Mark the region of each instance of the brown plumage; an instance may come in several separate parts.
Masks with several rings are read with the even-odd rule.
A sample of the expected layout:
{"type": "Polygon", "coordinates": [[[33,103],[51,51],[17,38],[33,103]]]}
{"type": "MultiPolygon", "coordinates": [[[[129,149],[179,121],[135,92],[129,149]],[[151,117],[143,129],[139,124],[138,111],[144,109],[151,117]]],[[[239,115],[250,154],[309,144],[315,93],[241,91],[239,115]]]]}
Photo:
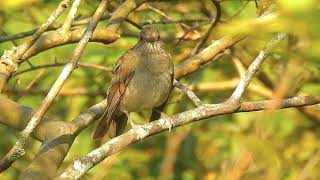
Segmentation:
{"type": "Polygon", "coordinates": [[[119,58],[114,70],[114,74],[109,87],[107,95],[107,108],[98,125],[93,135],[93,138],[103,137],[107,133],[111,126],[113,127],[111,136],[117,136],[122,133],[127,123],[129,113],[145,110],[152,110],[150,121],[158,119],[169,97],[172,88],[173,76],[173,65],[170,54],[165,51],[158,31],[150,28],[146,28],[141,31],[138,43],[119,58]]]}

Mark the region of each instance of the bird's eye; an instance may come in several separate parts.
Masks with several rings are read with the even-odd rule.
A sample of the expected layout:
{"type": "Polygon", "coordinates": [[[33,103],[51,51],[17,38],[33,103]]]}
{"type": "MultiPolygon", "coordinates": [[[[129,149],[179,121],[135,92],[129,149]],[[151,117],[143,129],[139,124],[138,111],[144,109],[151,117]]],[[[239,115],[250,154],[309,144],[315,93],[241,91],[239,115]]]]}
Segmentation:
{"type": "Polygon", "coordinates": [[[160,39],[160,35],[158,35],[157,39],[159,40],[160,39]]]}

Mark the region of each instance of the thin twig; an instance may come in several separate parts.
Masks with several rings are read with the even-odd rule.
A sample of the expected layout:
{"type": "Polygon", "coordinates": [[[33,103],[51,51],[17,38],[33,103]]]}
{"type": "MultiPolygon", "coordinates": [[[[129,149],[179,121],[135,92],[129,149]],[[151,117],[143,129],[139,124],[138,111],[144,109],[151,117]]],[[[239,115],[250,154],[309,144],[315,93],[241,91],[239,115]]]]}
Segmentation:
{"type": "Polygon", "coordinates": [[[140,26],[144,26],[154,24],[171,24],[188,23],[196,23],[209,22],[209,20],[205,18],[201,18],[203,19],[188,19],[172,20],[167,19],[159,20],[150,20],[140,23],[140,26]]]}
{"type": "MultiPolygon", "coordinates": [[[[15,72],[17,68],[21,58],[23,55],[36,41],[49,27],[60,15],[67,7],[71,0],[64,0],[62,1],[61,1],[58,7],[52,13],[49,17],[36,31],[27,42],[20,45],[4,52],[4,53],[0,59],[0,74],[3,76],[0,76],[0,92],[4,89],[4,85],[13,72],[15,72]]],[[[1,173],[1,169],[0,167],[0,171],[1,173]]]]}
{"type": "Polygon", "coordinates": [[[188,96],[188,97],[193,103],[196,107],[202,106],[203,104],[201,100],[196,96],[196,94],[187,87],[182,84],[176,80],[174,80],[173,85],[179,89],[186,95],[188,96]]]}
{"type": "MultiPolygon", "coordinates": [[[[248,28],[244,28],[247,30],[236,35],[228,35],[218,40],[212,42],[212,44],[195,55],[190,57],[177,67],[177,71],[175,71],[175,78],[179,79],[179,78],[188,74],[194,72],[200,68],[203,65],[213,61],[217,59],[215,57],[222,53],[225,49],[229,48],[236,43],[240,41],[246,37],[250,31],[248,28]]],[[[274,14],[270,13],[272,14],[267,14],[256,19],[251,22],[249,27],[257,27],[274,21],[278,16],[278,14],[274,14]]]]}
{"type": "MultiPolygon", "coordinates": [[[[40,27],[38,27],[34,29],[29,31],[21,32],[16,34],[10,35],[0,36],[0,43],[12,40],[15,40],[23,38],[30,36],[36,32],[39,28],[40,27]]],[[[74,21],[72,23],[72,27],[82,25],[88,24],[90,21],[92,17],[88,17],[80,20],[74,21]]],[[[47,31],[54,30],[56,30],[62,27],[62,24],[56,24],[48,27],[47,31]]],[[[105,19],[110,18],[111,15],[109,13],[105,13],[101,18],[100,21],[105,19]]]]}
{"type": "Polygon", "coordinates": [[[213,19],[209,28],[201,39],[196,45],[191,53],[191,55],[194,55],[199,52],[201,48],[205,43],[209,37],[213,29],[218,23],[220,20],[222,14],[221,12],[221,8],[220,3],[214,0],[210,1],[213,3],[216,9],[216,17],[214,18],[213,19]]]}
{"type": "Polygon", "coordinates": [[[312,158],[310,158],[300,173],[298,177],[299,180],[305,180],[312,177],[310,174],[311,174],[312,169],[314,169],[317,164],[318,162],[319,164],[320,158],[320,150],[318,150],[312,158]]]}
{"type": "MultiPolygon", "coordinates": [[[[67,89],[61,89],[57,96],[61,97],[62,96],[86,96],[93,97],[100,96],[104,97],[106,94],[106,92],[101,90],[102,91],[90,91],[86,89],[88,88],[82,87],[73,87],[75,88],[67,89]]],[[[9,89],[4,92],[5,93],[17,95],[24,95],[39,96],[43,96],[47,95],[48,90],[36,89],[28,89],[30,90],[24,89],[9,89]]]]}
{"type": "Polygon", "coordinates": [[[61,28],[64,31],[68,31],[72,25],[73,22],[77,11],[78,10],[78,6],[80,5],[81,0],[74,0],[74,1],[68,15],[65,20],[61,28]]]}
{"type": "Polygon", "coordinates": [[[278,33],[266,46],[259,54],[256,58],[250,65],[246,73],[243,77],[241,77],[240,81],[236,89],[230,98],[232,100],[239,101],[253,77],[254,75],[259,69],[261,65],[264,61],[270,54],[272,49],[280,42],[284,39],[285,39],[287,35],[284,33],[278,33]]]}
{"type": "MultiPolygon", "coordinates": [[[[66,65],[66,63],[54,63],[52,64],[47,64],[43,65],[35,66],[32,67],[21,71],[19,71],[12,75],[12,77],[18,76],[25,73],[36,70],[49,68],[54,67],[60,67],[66,65]]],[[[112,72],[113,68],[100,65],[96,64],[84,63],[79,62],[78,64],[80,67],[84,67],[91,68],[99,70],[108,72],[112,72]]]]}
{"type": "MultiPolygon", "coordinates": [[[[162,16],[165,18],[170,21],[174,21],[174,19],[169,16],[164,12],[159,9],[156,8],[148,4],[147,7],[149,9],[162,16]]],[[[189,26],[183,22],[182,22],[178,24],[182,26],[181,27],[188,29],[191,27],[189,26]]]]}

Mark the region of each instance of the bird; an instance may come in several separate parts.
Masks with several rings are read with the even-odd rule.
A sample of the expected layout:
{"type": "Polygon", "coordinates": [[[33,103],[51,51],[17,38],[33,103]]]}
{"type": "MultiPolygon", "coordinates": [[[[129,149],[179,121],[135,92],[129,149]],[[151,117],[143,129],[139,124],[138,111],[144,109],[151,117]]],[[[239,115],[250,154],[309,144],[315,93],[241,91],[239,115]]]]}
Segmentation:
{"type": "Polygon", "coordinates": [[[150,121],[158,120],[162,116],[162,112],[166,105],[173,87],[174,73],[174,66],[171,55],[165,50],[164,45],[160,37],[159,31],[151,27],[141,29],[138,42],[118,59],[113,71],[113,75],[107,93],[106,102],[107,100],[107,107],[100,120],[93,134],[93,139],[100,138],[108,133],[111,138],[122,134],[126,126],[128,119],[133,129],[137,126],[129,116],[131,112],[139,112],[145,110],[152,111],[150,121]]]}

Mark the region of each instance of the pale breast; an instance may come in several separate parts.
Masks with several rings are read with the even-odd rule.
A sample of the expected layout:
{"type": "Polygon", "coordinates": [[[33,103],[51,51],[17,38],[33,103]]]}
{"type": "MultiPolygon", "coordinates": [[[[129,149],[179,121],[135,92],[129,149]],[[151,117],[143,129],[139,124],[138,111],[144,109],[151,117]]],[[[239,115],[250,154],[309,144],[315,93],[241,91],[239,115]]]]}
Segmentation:
{"type": "Polygon", "coordinates": [[[164,63],[171,63],[163,67],[164,65],[158,62],[158,65],[154,64],[147,63],[147,65],[142,62],[141,66],[137,67],[133,77],[130,82],[120,103],[120,110],[122,111],[135,112],[145,110],[150,110],[154,107],[157,107],[164,103],[169,95],[172,83],[172,69],[173,67],[171,60],[164,63]]]}

